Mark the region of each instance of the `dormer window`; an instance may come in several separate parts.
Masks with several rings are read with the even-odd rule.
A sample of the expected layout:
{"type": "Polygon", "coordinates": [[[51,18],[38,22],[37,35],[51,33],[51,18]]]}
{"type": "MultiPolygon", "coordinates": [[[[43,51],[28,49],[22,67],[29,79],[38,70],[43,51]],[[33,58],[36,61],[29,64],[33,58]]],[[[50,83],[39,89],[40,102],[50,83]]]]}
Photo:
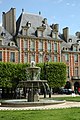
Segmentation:
{"type": "Polygon", "coordinates": [[[29,20],[26,25],[27,27],[31,27],[31,22],[29,20]]]}
{"type": "Polygon", "coordinates": [[[78,41],[76,42],[80,44],[80,40],[76,40],[78,41]]]}
{"type": "Polygon", "coordinates": [[[69,48],[63,47],[63,50],[67,51],[68,49],[69,48]]]}
{"type": "Polygon", "coordinates": [[[38,29],[37,34],[38,37],[43,37],[43,31],[39,31],[38,29]]]}
{"type": "Polygon", "coordinates": [[[63,46],[63,51],[65,49],[63,46]]]}
{"type": "Polygon", "coordinates": [[[65,49],[68,50],[68,48],[65,49]]]}
{"type": "Polygon", "coordinates": [[[77,51],[77,46],[73,46],[73,51],[77,51]]]}
{"type": "Polygon", "coordinates": [[[69,39],[69,42],[72,42],[72,39],[69,39]]]}
{"type": "Polygon", "coordinates": [[[2,32],[1,35],[2,36],[6,36],[6,33],[2,32]]]}
{"type": "Polygon", "coordinates": [[[15,44],[12,40],[10,43],[10,46],[15,46],[15,44]]]}
{"type": "Polygon", "coordinates": [[[31,22],[29,20],[24,27],[23,25],[22,28],[22,35],[28,35],[28,30],[31,26],[31,22]]]}
{"type": "Polygon", "coordinates": [[[44,37],[44,30],[46,29],[46,25],[45,24],[41,24],[43,25],[37,28],[37,37],[44,37]]]}
{"type": "Polygon", "coordinates": [[[22,32],[23,30],[22,34],[24,35],[27,35],[27,29],[23,28],[22,32]]]}
{"type": "Polygon", "coordinates": [[[57,38],[57,33],[53,31],[51,33],[51,37],[55,39],[57,38]]]}

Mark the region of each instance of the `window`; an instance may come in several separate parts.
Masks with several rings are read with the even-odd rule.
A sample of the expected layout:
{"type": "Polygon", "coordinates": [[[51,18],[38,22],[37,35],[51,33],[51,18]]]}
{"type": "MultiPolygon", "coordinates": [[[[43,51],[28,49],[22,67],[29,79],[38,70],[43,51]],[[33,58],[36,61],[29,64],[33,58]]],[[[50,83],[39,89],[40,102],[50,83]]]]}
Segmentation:
{"type": "Polygon", "coordinates": [[[24,40],[24,50],[26,51],[28,48],[28,41],[26,40],[24,40]]]}
{"type": "Polygon", "coordinates": [[[0,51],[0,61],[2,61],[2,51],[0,51]]]}
{"type": "Polygon", "coordinates": [[[78,62],[78,54],[74,54],[74,62],[78,62]]]}
{"type": "Polygon", "coordinates": [[[54,52],[57,52],[57,43],[54,43],[54,52]]]}
{"type": "Polygon", "coordinates": [[[65,61],[68,62],[69,60],[69,54],[65,54],[65,61]]]}
{"type": "Polygon", "coordinates": [[[27,35],[27,29],[23,29],[23,35],[27,35]]]}
{"type": "Polygon", "coordinates": [[[74,75],[77,76],[78,76],[78,67],[75,67],[74,75]]]}
{"type": "Polygon", "coordinates": [[[39,41],[39,46],[38,44],[39,50],[39,51],[43,51],[43,42],[42,41],[43,40],[39,41]]]}
{"type": "Polygon", "coordinates": [[[35,42],[36,41],[32,40],[31,39],[30,50],[34,51],[35,49],[35,42]]]}
{"type": "Polygon", "coordinates": [[[35,61],[35,54],[31,54],[31,61],[35,61]]]}
{"type": "Polygon", "coordinates": [[[48,57],[48,60],[49,62],[52,61],[51,55],[46,56],[48,57]]]}
{"type": "Polygon", "coordinates": [[[43,55],[39,54],[39,62],[43,62],[43,55]]]}
{"type": "Polygon", "coordinates": [[[55,40],[57,37],[57,33],[56,32],[52,32],[52,36],[55,40]]]}
{"type": "Polygon", "coordinates": [[[67,40],[70,42],[72,42],[72,39],[67,40]]]}
{"type": "Polygon", "coordinates": [[[15,62],[15,52],[11,52],[10,55],[10,62],[15,62]]]}
{"type": "Polygon", "coordinates": [[[29,54],[25,53],[24,58],[24,63],[28,62],[28,55],[29,54]]]}
{"type": "Polygon", "coordinates": [[[10,46],[15,46],[15,42],[11,41],[10,44],[10,46]]]}
{"type": "Polygon", "coordinates": [[[43,37],[43,31],[39,31],[38,29],[38,37],[43,37]]]}
{"type": "Polygon", "coordinates": [[[51,50],[51,42],[49,40],[47,43],[47,48],[50,53],[51,50]]]}
{"type": "Polygon", "coordinates": [[[57,55],[54,55],[54,62],[57,62],[57,55]]]}
{"type": "Polygon", "coordinates": [[[73,51],[77,51],[77,46],[74,46],[73,49],[73,51]]]}

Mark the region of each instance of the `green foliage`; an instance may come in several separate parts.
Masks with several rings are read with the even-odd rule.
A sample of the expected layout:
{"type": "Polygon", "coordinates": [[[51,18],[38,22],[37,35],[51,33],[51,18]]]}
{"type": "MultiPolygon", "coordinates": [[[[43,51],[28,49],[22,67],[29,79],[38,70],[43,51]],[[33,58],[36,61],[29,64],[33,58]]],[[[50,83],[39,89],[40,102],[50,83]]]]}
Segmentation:
{"type": "Polygon", "coordinates": [[[44,63],[38,63],[35,65],[41,68],[40,77],[41,80],[44,80],[44,63]]]}
{"type": "Polygon", "coordinates": [[[50,87],[61,87],[65,84],[66,80],[66,65],[65,64],[61,62],[62,63],[58,62],[60,63],[57,63],[52,62],[48,64],[50,66],[48,67],[47,68],[47,73],[48,83],[50,87]]]}
{"type": "Polygon", "coordinates": [[[44,80],[46,78],[50,87],[56,87],[54,88],[58,87],[61,87],[65,84],[66,80],[66,64],[65,64],[61,62],[62,63],[58,62],[49,62],[47,63],[38,63],[37,66],[41,67],[41,79],[44,80]]]}
{"type": "Polygon", "coordinates": [[[26,67],[30,65],[28,64],[21,64],[7,63],[0,62],[0,87],[6,87],[10,88],[13,87],[15,88],[19,82],[19,81],[24,80],[27,78],[26,73],[26,67]]]}
{"type": "MultiPolygon", "coordinates": [[[[0,87],[5,87],[12,88],[10,87],[16,88],[17,84],[18,86],[19,81],[26,80],[27,80],[26,66],[27,67],[31,64],[26,63],[26,64],[19,63],[19,64],[10,63],[6,63],[0,62],[0,87]]],[[[38,63],[37,66],[39,66],[41,69],[40,79],[45,80],[45,77],[48,81],[48,83],[50,87],[60,87],[64,85],[65,84],[66,76],[66,65],[63,63],[58,63],[50,62],[47,64],[48,63],[43,64],[45,63],[38,63]]]]}

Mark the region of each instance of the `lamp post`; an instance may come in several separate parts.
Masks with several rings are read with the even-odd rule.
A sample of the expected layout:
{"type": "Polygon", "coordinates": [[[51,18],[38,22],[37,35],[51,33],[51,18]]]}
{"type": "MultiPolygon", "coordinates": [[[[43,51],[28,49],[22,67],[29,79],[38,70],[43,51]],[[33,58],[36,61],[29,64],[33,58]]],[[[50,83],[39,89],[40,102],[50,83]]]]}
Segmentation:
{"type": "MultiPolygon", "coordinates": [[[[45,56],[44,69],[44,80],[47,80],[47,73],[46,69],[48,65],[48,57],[46,56],[45,56]],[[45,63],[46,61],[47,63],[47,64],[45,63]]],[[[46,86],[44,89],[44,98],[46,98],[46,86]]]]}
{"type": "MultiPolygon", "coordinates": [[[[44,61],[44,80],[46,80],[46,65],[44,61]]],[[[46,88],[44,86],[44,98],[46,98],[46,88]]]]}
{"type": "MultiPolygon", "coordinates": [[[[47,63],[44,62],[44,79],[47,80],[48,80],[48,78],[46,68],[49,67],[48,62],[49,61],[48,57],[44,57],[47,59],[45,60],[47,63]]],[[[51,99],[51,88],[48,88],[49,99],[50,97],[51,99]]],[[[46,89],[44,92],[44,98],[46,98],[46,89]]]]}

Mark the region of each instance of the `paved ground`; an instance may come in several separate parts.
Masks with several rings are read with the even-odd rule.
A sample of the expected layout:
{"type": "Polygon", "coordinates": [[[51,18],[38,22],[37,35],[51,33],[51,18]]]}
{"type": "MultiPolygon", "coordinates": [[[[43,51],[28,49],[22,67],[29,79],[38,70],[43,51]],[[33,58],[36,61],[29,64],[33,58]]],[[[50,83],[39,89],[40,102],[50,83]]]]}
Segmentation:
{"type": "MultiPolygon", "coordinates": [[[[80,102],[69,102],[65,101],[65,103],[58,104],[50,105],[43,106],[31,107],[1,107],[0,105],[0,110],[36,110],[39,109],[37,110],[46,109],[53,109],[66,108],[76,107],[80,107],[80,102]]],[[[64,95],[57,95],[59,96],[55,95],[52,97],[57,97],[61,96],[64,97],[64,95]]],[[[65,96],[66,98],[66,95],[65,96]]]]}

